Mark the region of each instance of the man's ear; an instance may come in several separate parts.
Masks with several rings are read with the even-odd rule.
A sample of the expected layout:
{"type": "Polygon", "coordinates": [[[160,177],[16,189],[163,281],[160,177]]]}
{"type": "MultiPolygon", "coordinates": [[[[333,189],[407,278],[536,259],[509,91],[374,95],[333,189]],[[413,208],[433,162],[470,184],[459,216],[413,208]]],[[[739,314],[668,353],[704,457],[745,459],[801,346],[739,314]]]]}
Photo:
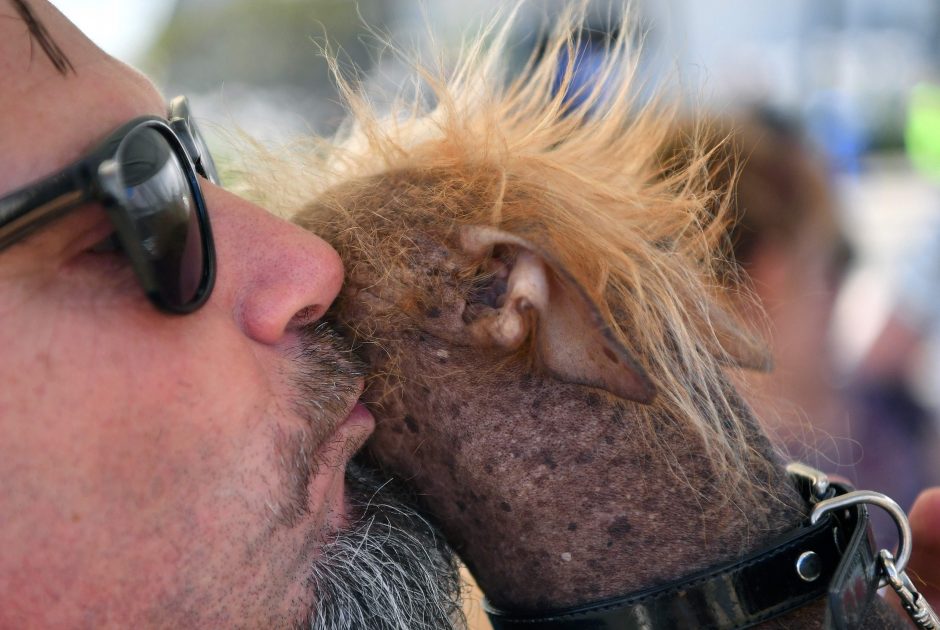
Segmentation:
{"type": "Polygon", "coordinates": [[[607,326],[597,305],[578,282],[550,256],[518,236],[485,226],[464,226],[460,234],[460,247],[467,254],[482,261],[482,266],[491,270],[493,283],[497,288],[488,298],[489,307],[471,312],[465,318],[473,343],[511,351],[519,348],[531,334],[534,340],[535,359],[539,367],[560,381],[603,389],[621,398],[649,404],[655,396],[655,387],[644,370],[607,326]]]}

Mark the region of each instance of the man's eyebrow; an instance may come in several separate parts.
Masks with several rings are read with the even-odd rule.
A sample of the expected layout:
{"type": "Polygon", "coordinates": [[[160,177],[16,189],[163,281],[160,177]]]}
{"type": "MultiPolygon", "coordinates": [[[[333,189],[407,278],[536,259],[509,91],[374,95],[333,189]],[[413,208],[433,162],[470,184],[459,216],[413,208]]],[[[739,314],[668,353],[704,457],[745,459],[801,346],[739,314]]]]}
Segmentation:
{"type": "Polygon", "coordinates": [[[32,59],[32,44],[34,40],[38,43],[59,73],[66,76],[70,70],[74,74],[75,70],[70,60],[52,38],[43,24],[35,15],[25,0],[11,0],[14,7],[26,25],[31,35],[30,43],[32,59]]]}

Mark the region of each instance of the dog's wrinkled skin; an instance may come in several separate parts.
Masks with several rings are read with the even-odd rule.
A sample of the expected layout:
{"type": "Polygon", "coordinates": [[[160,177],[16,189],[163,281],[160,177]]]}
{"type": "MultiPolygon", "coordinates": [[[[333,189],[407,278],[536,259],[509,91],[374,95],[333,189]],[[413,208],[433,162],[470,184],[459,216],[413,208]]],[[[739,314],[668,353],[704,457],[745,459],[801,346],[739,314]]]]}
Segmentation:
{"type": "MultiPolygon", "coordinates": [[[[705,157],[692,155],[682,170],[664,169],[659,153],[671,121],[657,109],[632,107],[630,76],[635,61],[626,24],[612,47],[605,81],[576,106],[565,103],[556,72],[572,54],[570,23],[560,19],[561,29],[523,79],[507,86],[498,77],[500,42],[484,55],[478,46],[450,80],[432,81],[436,106],[431,112],[408,110],[384,120],[348,89],[355,120],[346,139],[331,147],[321,143],[301,167],[277,162],[277,191],[263,192],[265,204],[303,208],[294,219],[336,246],[347,268],[347,283],[332,310],[332,319],[356,342],[372,373],[366,396],[378,422],[369,450],[378,462],[414,487],[495,606],[513,609],[555,608],[632,592],[744,555],[804,521],[807,512],[766,438],[723,375],[728,364],[759,366],[765,360],[723,311],[713,264],[723,224],[722,201],[706,184],[705,157]]],[[[821,627],[825,611],[821,601],[767,625],[821,627]]],[[[905,627],[878,602],[873,608],[871,628],[905,627]]]]}

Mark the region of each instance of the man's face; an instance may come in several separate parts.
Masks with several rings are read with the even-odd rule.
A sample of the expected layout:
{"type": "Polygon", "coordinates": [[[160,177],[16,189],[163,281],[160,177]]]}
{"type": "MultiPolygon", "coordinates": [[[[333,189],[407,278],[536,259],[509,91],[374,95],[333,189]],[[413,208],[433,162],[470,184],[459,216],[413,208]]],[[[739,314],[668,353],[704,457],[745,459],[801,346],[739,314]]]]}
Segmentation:
{"type": "MultiPolygon", "coordinates": [[[[310,332],[341,286],[342,270],[338,255],[324,242],[203,181],[217,247],[218,273],[214,294],[203,308],[187,317],[162,314],[147,301],[125,256],[92,251],[112,230],[101,205],[87,204],[0,253],[0,627],[141,627],[281,627],[304,619],[316,598],[310,574],[324,543],[345,524],[344,471],[347,460],[372,431],[372,417],[355,404],[361,385],[348,358],[325,335],[310,332]]],[[[76,69],[65,77],[54,70],[8,2],[0,2],[0,196],[75,161],[119,124],[144,114],[166,115],[165,99],[139,74],[102,54],[47,4],[36,1],[33,8],[76,69]]]]}

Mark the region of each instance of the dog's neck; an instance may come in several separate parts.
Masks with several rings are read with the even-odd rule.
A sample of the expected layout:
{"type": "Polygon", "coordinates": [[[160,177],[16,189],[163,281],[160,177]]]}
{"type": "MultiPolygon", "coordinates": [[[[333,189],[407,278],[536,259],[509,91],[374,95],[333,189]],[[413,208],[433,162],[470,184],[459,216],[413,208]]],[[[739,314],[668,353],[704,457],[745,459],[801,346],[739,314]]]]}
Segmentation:
{"type": "MultiPolygon", "coordinates": [[[[415,486],[492,603],[504,609],[552,609],[617,596],[667,582],[752,552],[805,521],[807,509],[762,433],[753,424],[754,457],[763,462],[752,492],[729,496],[720,473],[713,470],[700,443],[682,422],[664,418],[654,437],[631,430],[631,406],[599,393],[532,375],[520,375],[507,382],[506,370],[494,370],[471,349],[446,346],[434,338],[414,331],[401,340],[407,351],[394,355],[399,373],[435,375],[427,378],[376,382],[371,395],[379,397],[378,429],[371,447],[379,459],[415,486]]],[[[824,602],[792,612],[787,618],[807,628],[822,626],[824,602]]]]}
{"type": "MultiPolygon", "coordinates": [[[[801,500],[789,484],[782,466],[764,466],[759,488],[748,495],[730,496],[720,472],[714,471],[691,427],[678,420],[663,418],[654,435],[644,435],[631,424],[632,405],[582,387],[563,384],[535,375],[508,376],[479,361],[474,350],[440,346],[433,337],[418,334],[397,358],[402,373],[436,375],[420,380],[405,380],[385,390],[374,448],[379,456],[416,485],[492,601],[498,606],[556,607],[624,593],[671,580],[746,553],[800,523],[806,517],[801,500]]],[[[752,444],[757,454],[769,461],[775,459],[768,441],[752,444]]]]}

